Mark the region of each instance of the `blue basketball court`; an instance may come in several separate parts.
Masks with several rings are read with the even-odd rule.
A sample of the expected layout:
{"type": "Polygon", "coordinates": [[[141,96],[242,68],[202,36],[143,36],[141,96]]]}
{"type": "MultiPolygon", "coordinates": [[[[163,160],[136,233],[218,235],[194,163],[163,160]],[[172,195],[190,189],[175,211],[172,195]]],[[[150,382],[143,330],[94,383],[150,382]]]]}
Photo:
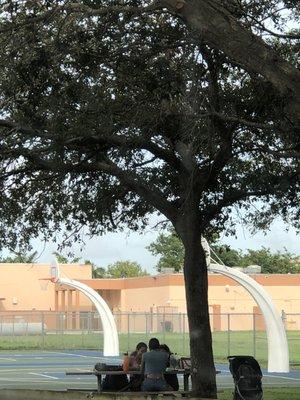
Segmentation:
{"type": "MultiPolygon", "coordinates": [[[[97,362],[104,362],[113,364],[120,363],[122,359],[115,357],[103,357],[99,351],[75,350],[71,351],[0,351],[0,389],[39,389],[62,390],[72,389],[97,390],[96,379],[94,376],[66,376],[65,371],[91,371],[97,362]]],[[[295,370],[287,374],[275,373],[268,373],[263,369],[263,387],[300,387],[300,370],[295,370]]],[[[222,372],[217,375],[217,385],[219,390],[233,387],[233,380],[227,364],[217,364],[216,368],[222,372]]]]}

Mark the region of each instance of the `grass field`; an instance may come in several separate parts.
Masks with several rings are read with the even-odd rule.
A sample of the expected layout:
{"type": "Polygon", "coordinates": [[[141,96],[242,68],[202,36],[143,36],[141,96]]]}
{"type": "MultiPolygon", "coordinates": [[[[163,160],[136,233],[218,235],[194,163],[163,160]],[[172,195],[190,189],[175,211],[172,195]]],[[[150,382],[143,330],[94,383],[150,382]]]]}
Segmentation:
{"type": "MultiPolygon", "coordinates": [[[[103,348],[103,336],[98,332],[93,333],[77,332],[78,333],[51,334],[31,336],[0,336],[0,350],[20,349],[99,349],[103,348]]],[[[255,335],[251,332],[245,331],[240,332],[213,332],[213,340],[214,356],[216,362],[224,362],[229,354],[245,354],[255,356],[260,363],[265,366],[267,362],[267,340],[264,332],[256,332],[255,335]]],[[[189,354],[189,341],[188,334],[182,334],[166,332],[164,333],[154,333],[150,336],[156,336],[163,343],[167,343],[173,352],[183,356],[189,354]]],[[[131,333],[130,335],[124,334],[119,334],[120,348],[121,352],[134,349],[136,344],[140,341],[148,341],[150,337],[142,333],[131,333]]],[[[292,364],[300,364],[300,332],[296,331],[287,332],[290,354],[290,360],[292,364]]]]}
{"type": "MultiPolygon", "coordinates": [[[[264,393],[263,399],[266,400],[299,400],[300,397],[299,388],[291,388],[293,389],[285,388],[276,388],[272,389],[264,389],[263,393],[264,393]]],[[[225,390],[218,393],[218,400],[232,400],[232,390],[225,390]]]]}

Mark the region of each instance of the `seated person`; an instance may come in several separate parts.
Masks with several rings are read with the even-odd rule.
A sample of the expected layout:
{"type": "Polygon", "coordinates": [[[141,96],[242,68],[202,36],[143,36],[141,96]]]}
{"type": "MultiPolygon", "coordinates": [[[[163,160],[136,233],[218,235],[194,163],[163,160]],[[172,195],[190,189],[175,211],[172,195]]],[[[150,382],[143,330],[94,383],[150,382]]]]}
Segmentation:
{"type": "MultiPolygon", "coordinates": [[[[179,389],[179,384],[178,380],[177,375],[176,373],[173,374],[169,373],[166,374],[166,373],[165,372],[164,377],[171,390],[178,391],[179,389]]],[[[168,355],[168,367],[172,367],[174,369],[176,363],[176,359],[174,357],[172,360],[172,355],[174,354],[170,351],[169,347],[165,344],[161,344],[160,346],[160,350],[167,353],[168,355]]]]}
{"type": "Polygon", "coordinates": [[[148,348],[145,342],[139,342],[136,347],[136,350],[130,354],[129,363],[129,370],[140,370],[142,362],[142,355],[146,352],[148,348]]]}
{"type": "MultiPolygon", "coordinates": [[[[136,345],[136,350],[130,354],[126,363],[124,362],[123,368],[125,372],[130,371],[139,371],[141,368],[142,360],[142,356],[146,351],[147,353],[147,347],[146,343],[142,342],[141,342],[136,345]]],[[[130,378],[129,390],[136,391],[140,391],[143,378],[143,376],[141,375],[131,375],[130,378]]]]}
{"type": "Polygon", "coordinates": [[[170,389],[167,383],[164,378],[164,373],[168,364],[169,359],[169,355],[165,352],[160,350],[159,346],[160,346],[159,342],[157,338],[152,338],[149,342],[149,352],[143,354],[142,359],[142,372],[144,375],[144,380],[141,387],[142,391],[166,391],[170,389]]]}

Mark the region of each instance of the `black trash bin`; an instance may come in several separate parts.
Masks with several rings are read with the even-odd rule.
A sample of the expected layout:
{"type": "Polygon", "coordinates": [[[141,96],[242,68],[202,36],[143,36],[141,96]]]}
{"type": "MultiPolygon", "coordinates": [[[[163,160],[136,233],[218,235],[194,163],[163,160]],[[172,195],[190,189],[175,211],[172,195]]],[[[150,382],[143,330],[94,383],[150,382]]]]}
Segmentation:
{"type": "Polygon", "coordinates": [[[165,332],[172,332],[173,330],[173,325],[171,321],[165,321],[164,326],[165,332]]]}

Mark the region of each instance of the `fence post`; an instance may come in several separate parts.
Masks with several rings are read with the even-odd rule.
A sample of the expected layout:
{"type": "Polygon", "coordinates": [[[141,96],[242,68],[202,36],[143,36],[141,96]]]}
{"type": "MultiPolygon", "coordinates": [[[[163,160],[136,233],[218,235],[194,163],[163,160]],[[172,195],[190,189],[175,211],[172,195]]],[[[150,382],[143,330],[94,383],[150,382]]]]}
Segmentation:
{"type": "Polygon", "coordinates": [[[88,325],[87,323],[88,327],[88,332],[90,335],[92,326],[91,317],[91,313],[89,310],[88,315],[88,325]]]}
{"type": "Polygon", "coordinates": [[[64,348],[64,327],[65,321],[66,315],[65,317],[65,312],[61,312],[60,315],[60,325],[61,331],[60,331],[62,347],[64,348]]]}
{"type": "Polygon", "coordinates": [[[42,311],[41,316],[41,325],[42,323],[41,327],[42,341],[42,348],[44,351],[45,347],[45,336],[44,321],[44,314],[42,311]]]}
{"type": "Polygon", "coordinates": [[[182,323],[183,327],[182,331],[183,335],[183,341],[182,345],[183,355],[185,352],[185,314],[182,314],[182,323]]]}
{"type": "Polygon", "coordinates": [[[129,351],[130,347],[130,315],[131,314],[127,313],[127,351],[129,351]]]}
{"type": "Polygon", "coordinates": [[[230,314],[227,314],[227,328],[228,332],[227,339],[227,355],[230,356],[230,349],[231,345],[230,340],[230,314]]]}
{"type": "Polygon", "coordinates": [[[255,359],[256,357],[256,315],[257,314],[253,313],[253,355],[255,359]]]}

